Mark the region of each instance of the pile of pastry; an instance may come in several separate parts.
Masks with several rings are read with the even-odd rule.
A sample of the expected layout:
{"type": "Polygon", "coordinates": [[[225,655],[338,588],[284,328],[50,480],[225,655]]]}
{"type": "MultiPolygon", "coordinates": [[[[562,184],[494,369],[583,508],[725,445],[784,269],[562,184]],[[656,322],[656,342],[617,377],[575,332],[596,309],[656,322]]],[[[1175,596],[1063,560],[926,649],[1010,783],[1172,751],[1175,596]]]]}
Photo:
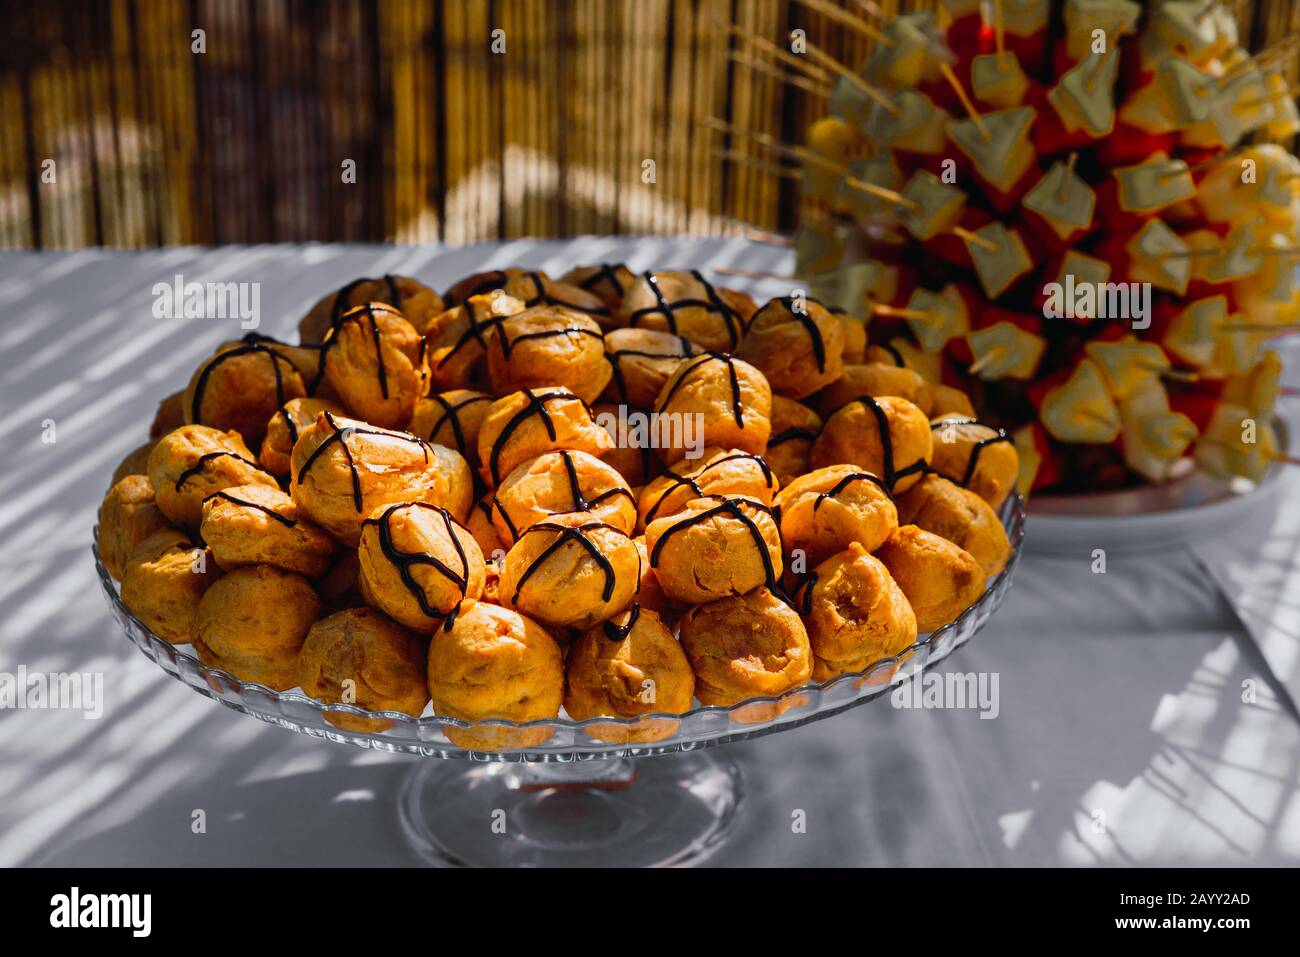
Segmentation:
{"type": "MultiPolygon", "coordinates": [[[[470,276],[441,295],[408,276],[357,280],[321,300],[301,322],[299,346],[255,335],[221,345],[158,410],[149,441],[123,461],[100,511],[99,553],[130,611],[155,634],[242,680],[368,710],[451,716],[447,737],[463,747],[485,749],[536,746],[550,731],[475,724],[490,717],[522,722],[555,717],[640,719],[590,725],[591,736],[613,742],[662,740],[694,702],[727,706],[860,670],[901,653],[975,603],[1012,552],[997,510],[1015,488],[1018,455],[1006,436],[975,421],[965,395],[922,378],[886,348],[869,344],[865,321],[797,295],[759,305],[742,292],[713,286],[695,270],[633,274],[620,264],[576,268],[561,280],[517,268],[470,276]]],[[[326,712],[342,728],[383,729],[387,720],[326,712]]],[[[760,702],[743,710],[743,720],[769,720],[778,707],[760,702]]]]}

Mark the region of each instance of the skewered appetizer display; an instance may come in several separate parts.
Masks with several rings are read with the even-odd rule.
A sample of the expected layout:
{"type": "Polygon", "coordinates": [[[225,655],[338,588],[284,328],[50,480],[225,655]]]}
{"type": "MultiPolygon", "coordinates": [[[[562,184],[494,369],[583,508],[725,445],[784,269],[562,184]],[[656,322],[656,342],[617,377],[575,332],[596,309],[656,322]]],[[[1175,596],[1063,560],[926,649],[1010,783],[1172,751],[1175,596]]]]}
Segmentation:
{"type": "Polygon", "coordinates": [[[800,213],[794,281],[827,307],[870,320],[867,364],[907,368],[845,369],[844,378],[898,379],[892,390],[930,413],[963,411],[938,391],[954,387],[967,395],[983,420],[1006,431],[1020,452],[1020,488],[1072,492],[1159,482],[1198,466],[1215,477],[1260,479],[1280,455],[1272,424],[1280,364],[1266,341],[1300,325],[1300,161],[1279,144],[1300,132],[1300,114],[1280,68],[1298,44],[1288,41],[1253,56],[1240,46],[1232,12],[1216,0],[1063,0],[948,0],[936,11],[882,18],[816,0],[799,0],[806,8],[874,39],[873,53],[853,70],[813,47],[790,51],[735,27],[737,38],[825,91],[828,112],[808,128],[805,146],[786,146],[764,135],[714,126],[800,164],[800,213]]]}
{"type": "MultiPolygon", "coordinates": [[[[464,723],[497,717],[520,722],[552,717],[644,719],[591,725],[594,738],[619,743],[661,740],[693,704],[731,705],[847,674],[908,653],[919,637],[960,617],[1005,566],[1013,549],[994,511],[1011,492],[1018,461],[1010,438],[959,413],[930,419],[938,393],[865,349],[863,322],[788,296],[761,305],[694,272],[631,273],[623,266],[577,267],[567,283],[520,269],[472,276],[439,297],[413,279],[355,282],[324,298],[302,322],[303,346],[257,336],[224,345],[199,367],[179,403],[169,396],[160,406],[151,442],[124,460],[100,511],[99,550],[128,607],[155,635],[191,645],[201,662],[278,691],[298,687],[322,702],[419,716],[426,708],[464,723]],[[400,302],[351,299],[359,288],[400,302]]],[[[549,730],[449,726],[448,738],[469,749],[519,748],[545,741],[549,730]]],[[[346,730],[383,730],[393,719],[325,712],[346,730]]],[[[782,709],[760,702],[741,708],[737,721],[768,721],[782,709]]],[[[952,389],[943,408],[970,408],[952,389]]]]}

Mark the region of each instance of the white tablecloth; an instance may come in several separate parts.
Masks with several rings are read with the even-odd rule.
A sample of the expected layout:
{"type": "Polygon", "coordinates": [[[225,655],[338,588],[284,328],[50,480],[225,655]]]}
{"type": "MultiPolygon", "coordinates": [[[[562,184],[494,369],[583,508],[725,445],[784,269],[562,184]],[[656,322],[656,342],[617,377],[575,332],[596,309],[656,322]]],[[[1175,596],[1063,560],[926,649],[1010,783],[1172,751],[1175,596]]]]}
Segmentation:
{"type": "MultiPolygon", "coordinates": [[[[320,295],[359,274],[411,274],[440,289],[471,271],[521,263],[555,271],[580,262],[625,260],[634,268],[722,266],[788,272],[788,253],[743,240],[588,239],[514,242],[453,249],[321,246],[0,255],[2,441],[7,452],[0,488],[0,672],[102,671],[106,709],[97,721],[69,711],[0,711],[0,864],[410,864],[392,813],[393,794],[413,758],[365,752],[285,732],[222,708],[165,676],[117,633],[95,580],[88,543],[96,509],[117,460],[144,439],[157,399],[178,388],[217,342],[243,334],[235,320],[159,320],[152,315],[153,284],[172,280],[261,282],[262,333],[291,337],[298,318],[320,295]],[[207,834],[190,831],[196,809],[206,811],[207,834]],[[56,442],[41,441],[53,419],[56,442]]],[[[1071,561],[1026,555],[1007,603],[978,638],[943,665],[944,670],[997,673],[1000,696],[998,717],[984,720],[974,710],[902,710],[885,700],[791,731],[728,747],[744,772],[747,797],[736,839],[714,859],[721,864],[1019,865],[1300,863],[1300,723],[1251,633],[1294,689],[1300,664],[1300,596],[1285,585],[1299,578],[1296,475],[1287,475],[1286,497],[1262,558],[1257,530],[1226,540],[1216,570],[1238,607],[1223,596],[1201,562],[1216,550],[1110,559],[1107,575],[1093,575],[1087,554],[1071,561]],[[790,828],[795,809],[806,812],[806,834],[790,828]]],[[[784,291],[760,280],[749,287],[768,296],[784,291]]]]}

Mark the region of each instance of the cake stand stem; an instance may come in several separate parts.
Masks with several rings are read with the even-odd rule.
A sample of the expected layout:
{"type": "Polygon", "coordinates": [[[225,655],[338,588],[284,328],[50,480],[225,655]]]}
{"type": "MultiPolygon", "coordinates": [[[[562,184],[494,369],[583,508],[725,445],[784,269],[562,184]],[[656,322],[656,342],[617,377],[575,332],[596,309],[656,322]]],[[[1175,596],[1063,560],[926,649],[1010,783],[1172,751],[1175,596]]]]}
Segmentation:
{"type": "Polygon", "coordinates": [[[400,787],[398,813],[402,831],[415,852],[427,863],[440,866],[690,866],[704,861],[723,843],[735,822],[743,798],[742,781],[736,765],[718,748],[653,757],[546,763],[484,763],[419,759],[400,787]]]}

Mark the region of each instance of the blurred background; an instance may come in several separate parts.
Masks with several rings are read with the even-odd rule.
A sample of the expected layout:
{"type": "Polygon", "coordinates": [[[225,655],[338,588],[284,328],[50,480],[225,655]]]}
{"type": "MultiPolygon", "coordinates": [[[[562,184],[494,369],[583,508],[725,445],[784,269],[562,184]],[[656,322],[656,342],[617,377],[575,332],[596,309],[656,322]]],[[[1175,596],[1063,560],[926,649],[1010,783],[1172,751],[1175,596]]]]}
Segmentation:
{"type": "MultiPolygon", "coordinates": [[[[757,68],[725,24],[781,42],[796,27],[842,63],[859,65],[871,42],[794,0],[49,0],[24,3],[0,0],[6,36],[0,52],[0,249],[317,241],[468,242],[486,239],[595,233],[721,233],[747,223],[779,231],[795,225],[795,182],[741,157],[765,155],[756,144],[721,136],[702,125],[710,116],[793,143],[824,108],[823,94],[757,68]],[[503,30],[504,54],[491,50],[494,30],[503,30]],[[343,182],[346,162],[355,163],[355,183],[343,182]],[[654,160],[654,183],[644,183],[646,160],[654,160]],[[198,29],[207,52],[195,53],[198,29]]],[[[1300,4],[1293,0],[1242,0],[1234,5],[1244,41],[1257,50],[1300,32],[1300,4]]],[[[933,7],[934,2],[835,0],[843,9],[884,13],[933,7]]]]}

